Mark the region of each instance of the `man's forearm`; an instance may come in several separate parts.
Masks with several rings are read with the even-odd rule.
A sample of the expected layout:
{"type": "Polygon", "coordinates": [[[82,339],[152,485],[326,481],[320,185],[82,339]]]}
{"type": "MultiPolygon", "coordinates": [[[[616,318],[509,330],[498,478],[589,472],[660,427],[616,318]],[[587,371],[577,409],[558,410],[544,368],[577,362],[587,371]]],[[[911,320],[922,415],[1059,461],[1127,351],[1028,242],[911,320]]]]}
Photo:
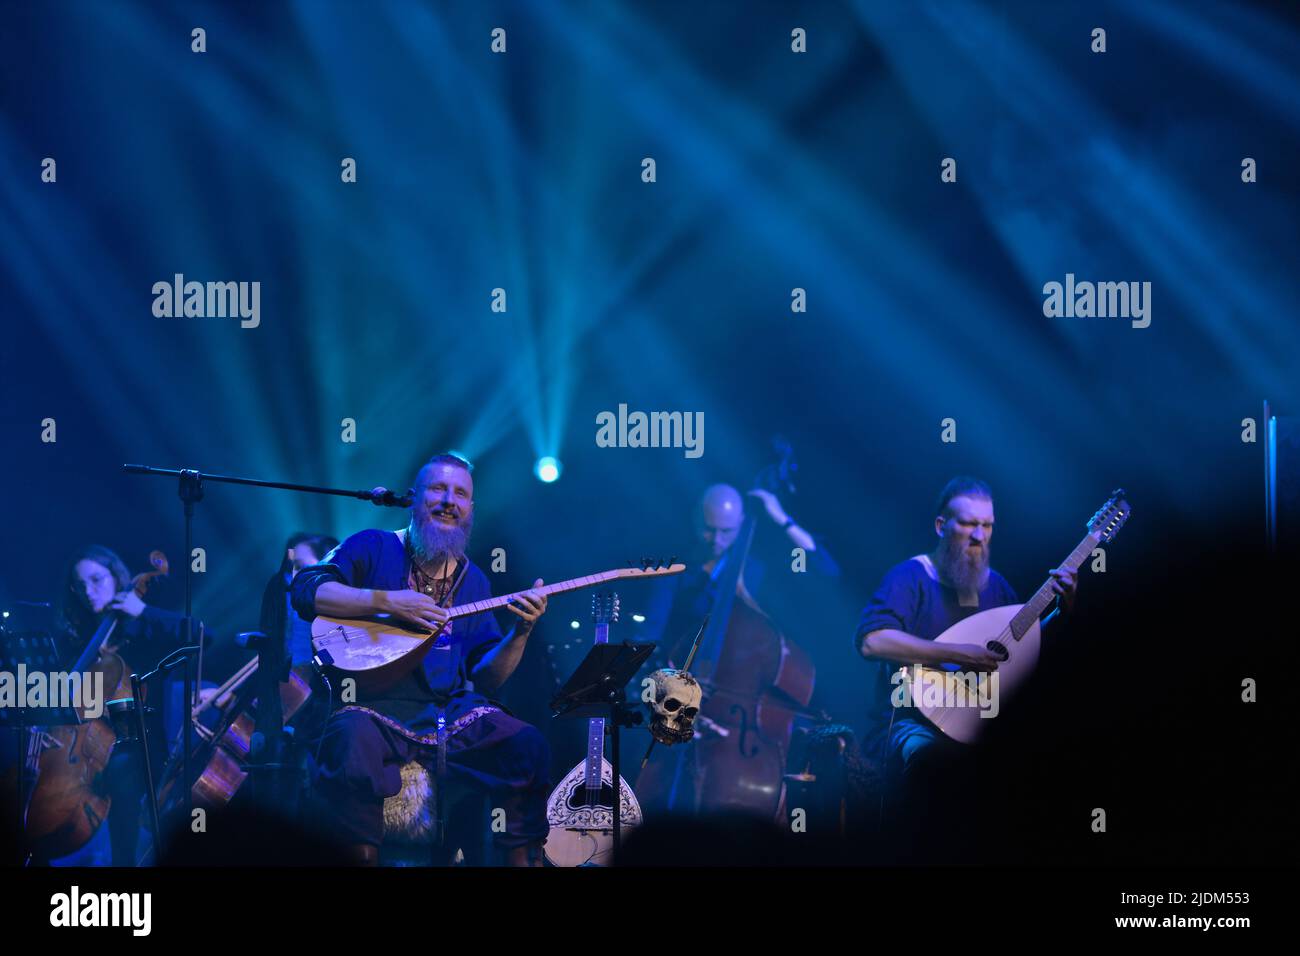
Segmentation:
{"type": "Polygon", "coordinates": [[[816,551],[817,547],[812,535],[796,523],[790,525],[785,529],[788,537],[792,543],[809,553],[816,551]]]}
{"type": "Polygon", "coordinates": [[[929,664],[964,663],[957,657],[953,655],[953,647],[923,639],[897,629],[882,629],[867,634],[862,640],[859,648],[864,657],[891,661],[906,664],[929,664]]]}
{"type": "Polygon", "coordinates": [[[516,626],[497,646],[482,659],[471,676],[477,688],[481,685],[487,689],[498,689],[512,674],[521,660],[531,628],[523,628],[516,626]]]}
{"type": "Polygon", "coordinates": [[[388,592],[380,590],[354,588],[336,581],[327,581],[319,586],[315,593],[315,610],[317,614],[333,617],[356,618],[388,611],[387,596],[388,592]]]}

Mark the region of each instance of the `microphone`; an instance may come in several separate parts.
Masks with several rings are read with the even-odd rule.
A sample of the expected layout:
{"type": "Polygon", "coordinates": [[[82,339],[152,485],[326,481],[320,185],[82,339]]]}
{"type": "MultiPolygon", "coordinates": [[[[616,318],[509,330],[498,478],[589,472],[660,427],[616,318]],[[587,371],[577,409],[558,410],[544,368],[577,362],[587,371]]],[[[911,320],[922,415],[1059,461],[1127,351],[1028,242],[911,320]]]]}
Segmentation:
{"type": "Polygon", "coordinates": [[[400,495],[381,486],[377,486],[369,491],[369,497],[372,503],[377,506],[408,508],[412,505],[414,498],[413,489],[408,489],[406,494],[400,495]]]}

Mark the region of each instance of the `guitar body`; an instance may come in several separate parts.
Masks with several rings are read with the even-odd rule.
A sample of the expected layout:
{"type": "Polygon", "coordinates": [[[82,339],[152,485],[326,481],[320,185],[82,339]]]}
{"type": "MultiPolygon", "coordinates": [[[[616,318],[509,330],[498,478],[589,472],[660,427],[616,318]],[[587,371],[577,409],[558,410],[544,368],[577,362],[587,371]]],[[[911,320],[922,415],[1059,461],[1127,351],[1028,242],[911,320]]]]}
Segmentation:
{"type": "MultiPolygon", "coordinates": [[[[993,641],[1009,655],[998,664],[995,705],[998,709],[1032,675],[1038,660],[1040,645],[1040,624],[1036,619],[1017,640],[1012,636],[1011,621],[1025,605],[1009,605],[976,613],[947,629],[934,642],[942,644],[969,644],[987,646],[993,641]]],[[[967,680],[964,695],[972,706],[947,706],[948,693],[944,705],[924,704],[925,688],[913,683],[912,691],[917,709],[945,735],[959,742],[970,744],[978,740],[991,718],[980,714],[997,712],[992,705],[987,710],[978,706],[978,684],[967,680]]],[[[948,688],[959,679],[944,669],[926,667],[924,685],[942,675],[948,688]]],[[[996,653],[1000,653],[996,647],[990,647],[996,653]]],[[[988,694],[993,692],[990,682],[988,694]]]]}
{"type": "MultiPolygon", "coordinates": [[[[554,866],[573,867],[588,865],[604,866],[610,863],[613,850],[612,813],[614,787],[611,763],[602,759],[601,787],[595,806],[590,804],[586,787],[586,761],[579,762],[553,791],[547,802],[547,817],[550,829],[545,848],[546,857],[554,866]]],[[[641,808],[631,788],[624,779],[620,781],[622,827],[626,838],[627,828],[639,825],[643,820],[641,808]]]]}

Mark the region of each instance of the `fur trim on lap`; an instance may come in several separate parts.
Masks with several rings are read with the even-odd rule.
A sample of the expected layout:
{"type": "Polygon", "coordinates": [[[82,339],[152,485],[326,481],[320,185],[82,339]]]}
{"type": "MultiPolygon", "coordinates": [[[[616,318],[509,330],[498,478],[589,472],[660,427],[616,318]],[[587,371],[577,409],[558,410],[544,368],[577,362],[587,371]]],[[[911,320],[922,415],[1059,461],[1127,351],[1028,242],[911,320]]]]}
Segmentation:
{"type": "Polygon", "coordinates": [[[401,840],[416,841],[431,836],[434,826],[434,817],[430,800],[433,794],[432,784],[428,770],[415,760],[401,767],[401,789],[398,794],[384,800],[383,811],[385,836],[401,840]]]}

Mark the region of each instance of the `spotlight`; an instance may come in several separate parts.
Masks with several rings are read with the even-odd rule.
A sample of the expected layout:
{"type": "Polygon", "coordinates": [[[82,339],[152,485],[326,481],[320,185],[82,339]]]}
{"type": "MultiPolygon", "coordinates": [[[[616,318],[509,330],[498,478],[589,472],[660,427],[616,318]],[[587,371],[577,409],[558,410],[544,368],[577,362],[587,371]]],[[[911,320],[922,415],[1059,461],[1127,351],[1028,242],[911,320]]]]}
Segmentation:
{"type": "Polygon", "coordinates": [[[632,620],[637,623],[643,623],[646,619],[644,615],[638,614],[632,614],[632,620]]]}
{"type": "Polygon", "coordinates": [[[581,626],[577,620],[573,620],[570,624],[572,629],[579,629],[581,626]]]}
{"type": "Polygon", "coordinates": [[[550,483],[556,481],[560,475],[561,471],[561,464],[556,458],[549,456],[538,459],[535,466],[535,474],[538,479],[545,483],[550,483]]]}

